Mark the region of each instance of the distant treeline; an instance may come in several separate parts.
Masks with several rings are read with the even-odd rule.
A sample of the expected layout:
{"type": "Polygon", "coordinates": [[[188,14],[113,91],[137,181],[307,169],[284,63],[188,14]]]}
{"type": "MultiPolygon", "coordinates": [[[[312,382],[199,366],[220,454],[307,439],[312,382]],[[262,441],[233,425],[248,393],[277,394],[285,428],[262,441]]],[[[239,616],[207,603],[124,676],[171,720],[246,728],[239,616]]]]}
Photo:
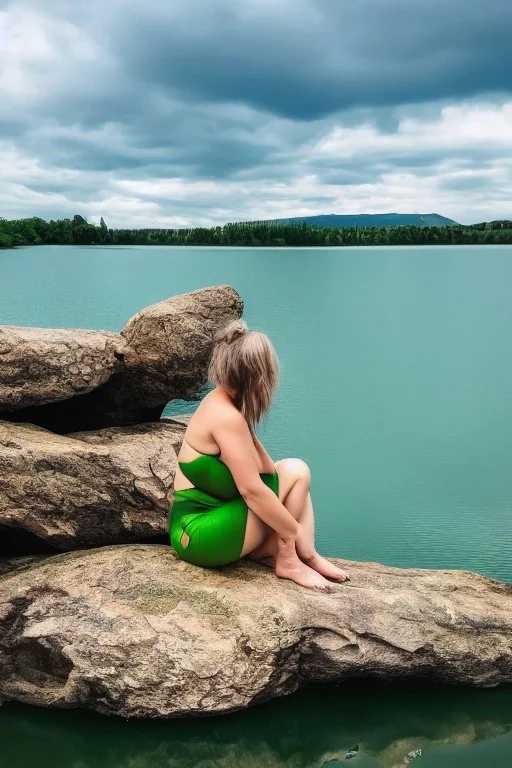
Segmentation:
{"type": "Polygon", "coordinates": [[[89,223],[82,217],[77,215],[70,219],[45,221],[39,218],[32,218],[8,221],[0,218],[0,248],[39,244],[126,245],[273,246],[336,246],[454,244],[512,244],[512,221],[507,220],[487,222],[468,226],[454,225],[423,227],[410,226],[323,228],[307,224],[235,223],[209,228],[173,229],[137,229],[125,230],[108,228],[102,218],[98,226],[89,223]]]}

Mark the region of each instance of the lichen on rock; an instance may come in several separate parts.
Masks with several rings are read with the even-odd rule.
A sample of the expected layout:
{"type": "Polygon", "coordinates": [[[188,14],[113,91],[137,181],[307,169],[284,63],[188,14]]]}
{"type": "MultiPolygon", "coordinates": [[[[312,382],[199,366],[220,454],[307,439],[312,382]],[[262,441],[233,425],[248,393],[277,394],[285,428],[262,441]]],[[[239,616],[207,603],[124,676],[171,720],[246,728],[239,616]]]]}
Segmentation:
{"type": "Polygon", "coordinates": [[[512,586],[468,572],[392,568],[380,564],[337,561],[351,572],[351,582],[334,585],[332,594],[318,594],[276,577],[271,569],[245,560],[221,569],[200,568],[178,560],[167,540],[167,521],[178,454],[188,417],[160,418],[164,405],[173,398],[193,399],[205,380],[215,330],[242,314],[243,302],[231,286],[214,286],[163,301],[136,314],[119,334],[72,330],[0,329],[0,568],[0,699],[64,708],[81,707],[121,716],[160,718],[228,712],[292,692],[307,683],[339,685],[350,679],[423,680],[486,686],[512,682],[512,586]]]}
{"type": "Polygon", "coordinates": [[[243,312],[243,300],[229,284],[203,288],[167,299],[144,309],[131,318],[119,334],[96,331],[0,327],[0,419],[33,423],[60,434],[82,430],[99,429],[109,426],[121,426],[157,420],[168,402],[174,399],[194,399],[199,389],[204,385],[215,332],[243,312]]]}
{"type": "Polygon", "coordinates": [[[183,424],[170,420],[121,428],[117,427],[95,431],[58,435],[33,425],[0,422],[0,552],[5,555],[43,551],[76,549],[82,547],[162,538],[167,534],[167,521],[176,466],[176,458],[185,428],[183,424]]]}
{"type": "Polygon", "coordinates": [[[0,698],[45,706],[90,708],[106,714],[156,718],[229,712],[292,692],[304,683],[340,684],[352,678],[391,680],[414,679],[483,686],[512,682],[512,586],[468,572],[392,568],[374,563],[338,562],[351,571],[351,582],[336,585],[332,594],[315,594],[289,581],[277,579],[271,569],[246,560],[220,569],[200,568],[178,560],[169,545],[132,544],[68,553],[38,560],[0,578],[0,698]]]}

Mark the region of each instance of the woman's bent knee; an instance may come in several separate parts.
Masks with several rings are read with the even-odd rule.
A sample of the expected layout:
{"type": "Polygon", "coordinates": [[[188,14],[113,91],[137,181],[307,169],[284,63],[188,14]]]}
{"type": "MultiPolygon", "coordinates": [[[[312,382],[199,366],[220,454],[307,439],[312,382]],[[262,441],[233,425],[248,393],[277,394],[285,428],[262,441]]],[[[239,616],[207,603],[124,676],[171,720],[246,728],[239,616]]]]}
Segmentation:
{"type": "Polygon", "coordinates": [[[308,486],[311,482],[311,472],[307,463],[303,460],[299,458],[286,458],[276,462],[276,466],[280,475],[281,472],[293,480],[302,480],[308,483],[308,486]]]}

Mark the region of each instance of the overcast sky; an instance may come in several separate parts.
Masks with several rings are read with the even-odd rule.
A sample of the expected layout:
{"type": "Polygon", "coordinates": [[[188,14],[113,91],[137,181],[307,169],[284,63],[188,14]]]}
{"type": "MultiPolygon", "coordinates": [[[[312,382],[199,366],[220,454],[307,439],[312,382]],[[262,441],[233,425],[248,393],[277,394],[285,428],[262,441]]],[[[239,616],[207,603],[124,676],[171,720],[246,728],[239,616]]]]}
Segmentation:
{"type": "Polygon", "coordinates": [[[512,216],[512,0],[275,0],[12,0],[0,0],[0,216],[58,218],[78,213],[97,223],[102,215],[110,227],[209,225],[231,221],[322,213],[437,212],[465,223],[512,216]]]}

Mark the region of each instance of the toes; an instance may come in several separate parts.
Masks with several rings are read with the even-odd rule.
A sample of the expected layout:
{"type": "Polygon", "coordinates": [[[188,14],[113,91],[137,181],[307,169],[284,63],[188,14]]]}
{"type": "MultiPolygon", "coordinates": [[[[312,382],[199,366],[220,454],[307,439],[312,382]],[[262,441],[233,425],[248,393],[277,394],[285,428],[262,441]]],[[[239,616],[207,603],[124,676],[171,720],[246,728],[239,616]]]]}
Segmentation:
{"type": "Polygon", "coordinates": [[[336,574],[337,575],[330,575],[328,578],[337,582],[344,582],[350,580],[350,577],[336,574]]]}

